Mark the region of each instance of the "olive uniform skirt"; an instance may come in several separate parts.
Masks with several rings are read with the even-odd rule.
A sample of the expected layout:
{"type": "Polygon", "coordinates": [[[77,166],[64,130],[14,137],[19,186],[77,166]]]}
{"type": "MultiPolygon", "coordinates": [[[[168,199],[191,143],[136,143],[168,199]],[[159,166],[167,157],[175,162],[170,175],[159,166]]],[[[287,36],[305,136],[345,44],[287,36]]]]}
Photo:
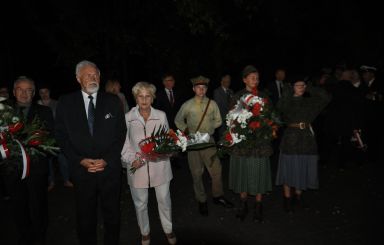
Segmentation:
{"type": "Polygon", "coordinates": [[[272,185],[271,174],[270,161],[269,157],[263,157],[259,158],[255,157],[248,157],[233,155],[232,154],[230,158],[229,181],[229,189],[235,192],[235,193],[246,192],[251,195],[262,194],[272,191],[272,185]]]}

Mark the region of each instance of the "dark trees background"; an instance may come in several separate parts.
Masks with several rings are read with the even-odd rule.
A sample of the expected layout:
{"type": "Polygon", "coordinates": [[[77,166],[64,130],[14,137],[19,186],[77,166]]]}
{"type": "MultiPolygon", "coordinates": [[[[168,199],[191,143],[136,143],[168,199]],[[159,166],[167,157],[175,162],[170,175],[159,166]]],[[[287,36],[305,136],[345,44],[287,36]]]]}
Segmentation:
{"type": "Polygon", "coordinates": [[[30,76],[38,83],[51,83],[54,94],[58,95],[78,88],[74,73],[76,63],[84,59],[94,61],[101,69],[103,81],[111,77],[120,79],[123,83],[124,92],[130,95],[131,85],[140,80],[147,80],[159,85],[162,73],[169,72],[175,73],[178,86],[190,90],[189,78],[202,74],[212,79],[212,87],[217,86],[220,74],[227,72],[233,75],[235,89],[241,87],[240,72],[245,65],[252,64],[259,68],[263,81],[270,78],[274,69],[279,66],[285,66],[289,71],[312,72],[326,66],[332,67],[341,62],[353,65],[369,64],[383,68],[383,47],[382,14],[377,3],[352,0],[314,1],[252,0],[157,0],[111,0],[100,3],[96,1],[79,1],[17,0],[7,4],[1,8],[1,30],[0,81],[10,86],[15,78],[20,75],[30,76]]]}

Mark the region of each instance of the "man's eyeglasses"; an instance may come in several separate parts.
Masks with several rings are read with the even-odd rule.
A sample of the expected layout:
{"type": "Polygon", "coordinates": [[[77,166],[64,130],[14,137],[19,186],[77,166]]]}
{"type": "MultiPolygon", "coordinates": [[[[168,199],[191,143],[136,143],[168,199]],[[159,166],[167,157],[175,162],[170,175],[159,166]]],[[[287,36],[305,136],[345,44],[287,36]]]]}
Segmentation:
{"type": "Polygon", "coordinates": [[[34,93],[34,89],[28,89],[16,88],[16,93],[21,93],[19,94],[24,93],[25,93],[30,95],[34,93]]]}

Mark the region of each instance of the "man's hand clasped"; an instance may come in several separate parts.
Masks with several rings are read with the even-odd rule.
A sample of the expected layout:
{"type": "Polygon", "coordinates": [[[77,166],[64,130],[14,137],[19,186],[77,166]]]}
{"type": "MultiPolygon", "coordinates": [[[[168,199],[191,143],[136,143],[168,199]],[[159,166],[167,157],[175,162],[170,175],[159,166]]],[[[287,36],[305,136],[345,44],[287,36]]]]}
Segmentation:
{"type": "Polygon", "coordinates": [[[108,164],[102,159],[90,159],[84,158],[80,163],[82,166],[86,168],[88,172],[94,173],[98,172],[103,171],[105,167],[108,164]]]}

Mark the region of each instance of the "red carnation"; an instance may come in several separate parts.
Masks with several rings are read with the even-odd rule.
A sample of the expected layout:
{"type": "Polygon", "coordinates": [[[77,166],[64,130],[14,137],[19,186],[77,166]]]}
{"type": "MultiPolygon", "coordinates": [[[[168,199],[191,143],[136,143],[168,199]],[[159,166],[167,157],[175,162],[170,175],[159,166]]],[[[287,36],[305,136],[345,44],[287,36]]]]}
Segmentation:
{"type": "Polygon", "coordinates": [[[23,128],[23,124],[21,122],[17,122],[17,123],[10,125],[9,126],[9,130],[11,133],[15,133],[19,131],[19,130],[23,128]]]}
{"type": "Polygon", "coordinates": [[[249,126],[252,130],[254,130],[258,128],[260,128],[260,122],[258,121],[254,121],[250,123],[249,126]]]}
{"type": "Polygon", "coordinates": [[[225,136],[225,140],[229,142],[231,144],[233,141],[232,135],[228,132],[225,136]]]}
{"type": "Polygon", "coordinates": [[[175,132],[171,129],[170,128],[168,135],[169,133],[169,135],[175,142],[179,139],[178,138],[175,132]]]}
{"type": "Polygon", "coordinates": [[[258,116],[260,113],[261,108],[261,104],[257,103],[253,106],[252,110],[252,114],[255,116],[258,116]]]}
{"type": "Polygon", "coordinates": [[[152,152],[156,145],[154,142],[149,142],[147,143],[146,143],[141,146],[141,150],[144,154],[148,154],[152,152]]]}

